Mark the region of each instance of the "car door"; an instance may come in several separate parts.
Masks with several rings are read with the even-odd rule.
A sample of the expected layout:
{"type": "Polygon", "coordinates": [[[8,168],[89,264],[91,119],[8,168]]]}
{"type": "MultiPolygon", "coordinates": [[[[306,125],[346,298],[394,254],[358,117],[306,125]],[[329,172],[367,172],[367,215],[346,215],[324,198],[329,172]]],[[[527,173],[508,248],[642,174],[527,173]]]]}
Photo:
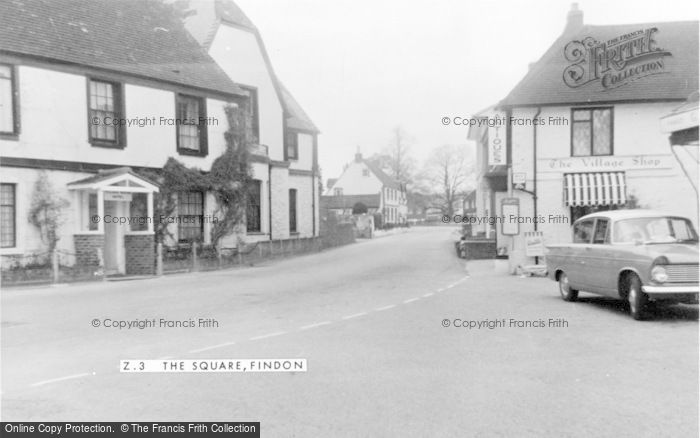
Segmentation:
{"type": "Polygon", "coordinates": [[[590,285],[590,291],[608,295],[618,293],[611,286],[616,280],[616,267],[613,250],[610,243],[610,221],[608,218],[600,217],[595,221],[591,245],[586,248],[587,258],[585,273],[586,278],[584,281],[590,285]]]}
{"type": "Polygon", "coordinates": [[[590,286],[587,281],[589,277],[589,268],[591,255],[590,250],[594,227],[595,219],[591,218],[577,221],[574,225],[573,230],[573,242],[571,246],[572,250],[565,268],[570,284],[574,289],[585,290],[589,290],[590,286]]]}

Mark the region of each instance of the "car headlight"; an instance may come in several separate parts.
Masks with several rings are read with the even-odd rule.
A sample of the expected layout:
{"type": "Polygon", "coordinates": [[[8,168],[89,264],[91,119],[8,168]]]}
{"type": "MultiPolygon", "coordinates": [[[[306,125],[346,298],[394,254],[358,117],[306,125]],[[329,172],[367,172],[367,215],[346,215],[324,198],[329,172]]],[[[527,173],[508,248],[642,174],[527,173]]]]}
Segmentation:
{"type": "Polygon", "coordinates": [[[668,279],[668,275],[665,267],[657,265],[651,270],[651,276],[653,280],[657,282],[662,283],[666,282],[668,279]]]}

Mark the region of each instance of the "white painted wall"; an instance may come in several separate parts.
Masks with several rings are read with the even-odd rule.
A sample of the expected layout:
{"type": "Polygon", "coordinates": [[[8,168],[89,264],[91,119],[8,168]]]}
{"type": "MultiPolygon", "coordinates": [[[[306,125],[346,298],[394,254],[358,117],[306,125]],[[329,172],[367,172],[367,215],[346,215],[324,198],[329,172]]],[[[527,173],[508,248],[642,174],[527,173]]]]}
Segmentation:
{"type": "Polygon", "coordinates": [[[297,133],[298,139],[298,160],[290,160],[290,169],[307,170],[311,171],[313,167],[313,136],[305,133],[297,133]]]}
{"type": "Polygon", "coordinates": [[[225,146],[224,133],[229,126],[224,112],[225,101],[207,98],[207,115],[218,120],[218,125],[208,126],[209,154],[205,157],[178,155],[176,143],[176,126],[161,123],[160,117],[175,118],[175,92],[128,84],[124,84],[125,118],[156,117],[156,125],[140,127],[135,125],[126,128],[127,146],[123,150],[92,146],[88,140],[87,80],[85,76],[60,72],[36,67],[19,66],[21,132],[18,141],[0,139],[3,157],[14,157],[115,164],[127,166],[144,166],[161,167],[171,155],[187,165],[209,170],[214,159],[223,153],[225,146]]]}
{"type": "Polygon", "coordinates": [[[334,195],[334,188],[342,188],[344,195],[376,194],[381,192],[383,187],[381,181],[370,171],[368,176],[363,176],[363,170],[369,170],[368,166],[363,162],[352,161],[347,167],[332,187],[327,188],[325,195],[334,195]]]}
{"type": "Polygon", "coordinates": [[[270,155],[273,160],[283,160],[284,156],[283,145],[283,110],[274,86],[274,80],[265,62],[262,51],[253,32],[223,24],[219,27],[209,50],[210,55],[235,83],[256,87],[258,91],[259,113],[260,143],[268,146],[270,155]]]}

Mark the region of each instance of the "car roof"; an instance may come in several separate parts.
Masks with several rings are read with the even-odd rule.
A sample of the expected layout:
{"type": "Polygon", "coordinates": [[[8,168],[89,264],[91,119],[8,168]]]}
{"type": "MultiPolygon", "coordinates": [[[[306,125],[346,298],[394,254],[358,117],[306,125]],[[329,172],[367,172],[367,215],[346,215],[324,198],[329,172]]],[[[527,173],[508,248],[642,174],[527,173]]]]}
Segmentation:
{"type": "Polygon", "coordinates": [[[656,210],[644,209],[626,209],[622,210],[615,210],[598,212],[589,214],[578,219],[577,222],[585,219],[602,218],[608,218],[614,221],[619,220],[636,218],[659,217],[683,217],[673,214],[671,214],[656,210]]]}

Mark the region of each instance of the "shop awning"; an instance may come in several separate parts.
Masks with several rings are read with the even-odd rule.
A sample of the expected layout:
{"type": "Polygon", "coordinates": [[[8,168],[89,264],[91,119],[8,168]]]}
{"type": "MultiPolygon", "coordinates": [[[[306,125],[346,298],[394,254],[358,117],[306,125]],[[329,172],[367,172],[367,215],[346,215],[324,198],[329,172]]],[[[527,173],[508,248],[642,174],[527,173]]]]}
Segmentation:
{"type": "Polygon", "coordinates": [[[626,203],[626,185],[624,172],[597,172],[595,173],[573,173],[564,175],[564,202],[566,206],[587,206],[610,205],[618,205],[626,203]]]}

